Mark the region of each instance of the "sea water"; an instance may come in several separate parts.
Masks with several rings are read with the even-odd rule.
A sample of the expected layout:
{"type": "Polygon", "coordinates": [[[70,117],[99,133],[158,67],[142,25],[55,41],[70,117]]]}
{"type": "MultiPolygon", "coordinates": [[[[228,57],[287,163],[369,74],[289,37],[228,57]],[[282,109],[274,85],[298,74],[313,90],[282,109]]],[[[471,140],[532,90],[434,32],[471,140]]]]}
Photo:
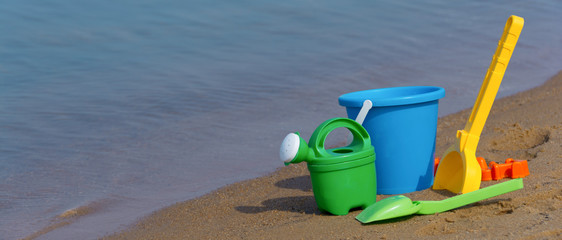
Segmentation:
{"type": "Polygon", "coordinates": [[[318,124],[330,118],[346,116],[344,107],[338,106],[337,99],[341,94],[361,90],[396,86],[433,85],[446,88],[447,96],[440,101],[440,117],[472,106],[508,17],[512,14],[524,17],[526,22],[497,97],[505,96],[537,86],[559,71],[562,65],[562,1],[312,1],[182,1],[178,0],[156,1],[74,1],[52,0],[48,1],[3,1],[0,9],[0,239],[22,238],[40,231],[46,239],[92,239],[126,228],[143,216],[176,202],[191,199],[230,183],[267,174],[282,166],[277,150],[285,134],[298,130],[307,139],[318,124]],[[61,221],[56,216],[67,214],[73,210],[81,216],[71,223],[45,228],[61,221]]]}

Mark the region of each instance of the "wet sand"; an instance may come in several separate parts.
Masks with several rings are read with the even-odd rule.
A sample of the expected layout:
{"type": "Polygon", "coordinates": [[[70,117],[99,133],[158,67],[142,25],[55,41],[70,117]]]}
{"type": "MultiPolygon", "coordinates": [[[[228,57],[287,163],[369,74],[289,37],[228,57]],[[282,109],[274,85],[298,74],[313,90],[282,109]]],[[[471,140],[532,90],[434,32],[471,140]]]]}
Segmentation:
{"type": "MultiPolygon", "coordinates": [[[[500,99],[495,102],[485,127],[478,147],[477,156],[483,157],[488,161],[504,162],[506,158],[523,159],[528,160],[530,175],[524,178],[524,189],[475,203],[455,210],[433,215],[419,215],[376,224],[364,225],[354,219],[361,211],[356,209],[345,216],[334,216],[318,211],[314,198],[309,173],[304,163],[281,168],[270,175],[230,185],[196,199],[176,204],[153,213],[124,231],[107,237],[105,239],[390,239],[469,238],[562,239],[562,71],[540,87],[500,99]]],[[[436,151],[438,155],[454,142],[456,130],[463,128],[471,109],[467,109],[439,119],[437,135],[436,151]]],[[[414,200],[439,200],[455,195],[446,191],[427,190],[404,194],[414,200]]],[[[483,181],[481,188],[509,180],[505,179],[497,181],[483,181]]],[[[390,195],[378,195],[378,201],[390,195]]]]}

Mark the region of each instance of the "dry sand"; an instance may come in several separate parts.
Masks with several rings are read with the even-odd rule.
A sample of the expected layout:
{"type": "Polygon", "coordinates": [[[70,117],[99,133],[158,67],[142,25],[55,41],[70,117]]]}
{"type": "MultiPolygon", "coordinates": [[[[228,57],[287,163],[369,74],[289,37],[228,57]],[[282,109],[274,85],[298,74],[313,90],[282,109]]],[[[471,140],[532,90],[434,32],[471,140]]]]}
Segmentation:
{"type": "MultiPolygon", "coordinates": [[[[309,174],[304,163],[281,168],[271,175],[230,185],[196,199],[176,204],[152,214],[125,231],[106,237],[108,239],[375,239],[460,238],[561,239],[562,233],[562,71],[540,87],[496,101],[487,122],[480,141],[477,154],[489,161],[503,162],[508,157],[528,160],[531,174],[523,179],[526,188],[447,212],[433,215],[419,215],[379,224],[363,225],[354,219],[360,210],[353,211],[345,216],[334,216],[319,212],[316,207],[309,174]]],[[[437,136],[436,153],[441,153],[455,141],[456,130],[463,128],[471,108],[439,119],[437,136]]],[[[405,195],[415,200],[440,200],[454,195],[446,191],[435,191],[430,189],[405,195]]],[[[505,181],[482,181],[482,187],[505,181]]],[[[378,200],[388,197],[388,195],[379,195],[378,200]]]]}

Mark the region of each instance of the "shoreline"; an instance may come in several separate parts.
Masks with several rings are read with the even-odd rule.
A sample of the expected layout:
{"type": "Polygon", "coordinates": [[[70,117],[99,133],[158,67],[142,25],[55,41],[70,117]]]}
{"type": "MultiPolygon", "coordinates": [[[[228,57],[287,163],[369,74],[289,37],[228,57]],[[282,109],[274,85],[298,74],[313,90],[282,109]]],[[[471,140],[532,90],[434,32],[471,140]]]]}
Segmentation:
{"type": "MultiPolygon", "coordinates": [[[[378,224],[362,225],[353,218],[362,211],[355,210],[344,216],[334,216],[318,211],[314,198],[309,174],[305,164],[292,165],[279,168],[269,175],[227,185],[202,196],[158,210],[134,223],[123,231],[107,235],[103,239],[191,239],[210,238],[216,239],[311,238],[349,238],[353,239],[374,238],[476,238],[525,237],[529,239],[562,236],[562,165],[559,161],[562,157],[561,143],[562,131],[562,71],[538,87],[496,100],[489,116],[478,147],[477,156],[483,157],[488,161],[503,162],[507,157],[528,160],[531,175],[524,178],[524,189],[435,215],[415,216],[405,219],[378,224]]],[[[442,153],[455,139],[456,130],[463,128],[472,108],[464,110],[439,118],[436,145],[436,155],[442,153]]],[[[439,200],[452,196],[448,191],[427,190],[404,194],[414,200],[439,200]]],[[[504,181],[483,181],[481,188],[504,181]]],[[[392,195],[377,195],[378,201],[392,195]]],[[[40,235],[35,234],[27,238],[33,238],[40,235]]]]}

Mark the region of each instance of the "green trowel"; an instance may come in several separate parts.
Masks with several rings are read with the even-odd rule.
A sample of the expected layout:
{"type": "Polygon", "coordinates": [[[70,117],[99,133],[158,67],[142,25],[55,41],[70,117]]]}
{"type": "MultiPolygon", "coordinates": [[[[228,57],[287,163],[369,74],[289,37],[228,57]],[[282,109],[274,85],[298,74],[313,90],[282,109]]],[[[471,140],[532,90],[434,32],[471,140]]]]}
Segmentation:
{"type": "Polygon", "coordinates": [[[482,200],[500,195],[506,193],[524,188],[522,179],[515,179],[509,181],[497,184],[481,189],[439,201],[412,201],[408,198],[402,195],[395,196],[386,198],[368,207],[357,216],[356,219],[363,223],[367,223],[389,219],[416,214],[425,214],[425,215],[443,212],[482,200]]]}

